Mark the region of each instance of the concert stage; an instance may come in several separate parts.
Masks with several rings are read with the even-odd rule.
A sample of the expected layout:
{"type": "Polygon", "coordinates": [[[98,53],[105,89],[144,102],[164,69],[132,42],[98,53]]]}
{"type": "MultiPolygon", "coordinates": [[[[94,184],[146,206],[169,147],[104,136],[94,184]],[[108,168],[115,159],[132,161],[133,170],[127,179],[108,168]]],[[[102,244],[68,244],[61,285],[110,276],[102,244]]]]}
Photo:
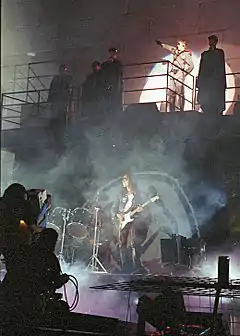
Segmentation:
{"type": "MultiPolygon", "coordinates": [[[[212,320],[213,309],[217,286],[217,278],[202,277],[194,276],[193,271],[185,271],[185,275],[181,275],[177,265],[175,274],[172,266],[173,275],[150,275],[146,276],[140,275],[119,275],[99,272],[84,274],[83,270],[79,272],[80,300],[75,312],[114,317],[120,320],[124,325],[127,321],[136,333],[136,325],[139,319],[137,309],[140,297],[146,295],[153,300],[165,288],[169,288],[175,293],[180,293],[184,296],[184,301],[188,316],[191,322],[187,323],[191,325],[202,325],[207,326],[212,320]]],[[[227,323],[231,331],[231,335],[240,335],[240,318],[239,314],[240,302],[240,280],[231,280],[228,288],[222,289],[218,312],[227,323]]],[[[145,333],[149,335],[154,332],[155,328],[148,326],[145,333]]],[[[73,293],[68,287],[68,296],[71,302],[73,293]]],[[[76,268],[71,268],[76,276],[76,268]]],[[[70,266],[69,271],[72,271],[70,266]]],[[[192,335],[190,333],[185,335],[192,335]]]]}
{"type": "MultiPolygon", "coordinates": [[[[14,332],[22,330],[23,334],[40,336],[45,335],[109,335],[123,336],[126,335],[159,335],[153,326],[147,325],[145,333],[141,333],[139,327],[140,319],[139,321],[140,308],[144,307],[143,303],[147,294],[150,308],[157,296],[163,292],[166,288],[170,289],[174,295],[179,294],[183,295],[186,309],[186,317],[188,322],[182,321],[181,328],[186,331],[184,335],[197,335],[202,331],[211,326],[213,315],[214,300],[216,295],[216,289],[218,288],[217,279],[211,278],[201,278],[190,276],[159,276],[149,275],[144,277],[141,275],[118,275],[98,273],[84,273],[83,269],[79,272],[80,296],[80,300],[78,306],[73,313],[55,318],[49,316],[39,321],[33,321],[23,324],[18,321],[18,324],[11,323],[11,328],[6,319],[1,325],[3,335],[15,335],[14,332]]],[[[230,334],[236,336],[240,336],[240,280],[231,280],[228,288],[222,290],[218,313],[219,322],[225,329],[229,327],[230,334]]],[[[67,286],[69,304],[71,300],[71,288],[67,286]]],[[[149,310],[149,314],[144,317],[147,318],[150,314],[153,318],[154,313],[149,310]]],[[[152,320],[152,324],[160,325],[152,320]]],[[[72,268],[76,276],[76,269],[72,268]]],[[[228,334],[222,333],[221,336],[228,334]]]]}
{"type": "MultiPolygon", "coordinates": [[[[113,116],[103,123],[97,124],[82,120],[68,128],[66,150],[62,156],[56,158],[55,153],[49,151],[46,135],[43,128],[22,128],[14,132],[4,131],[3,146],[16,153],[16,168],[14,172],[14,178],[31,187],[44,186],[52,195],[54,202],[55,217],[50,215],[49,222],[59,233],[59,243],[61,248],[63,226],[58,221],[58,209],[65,214],[59,216],[66,226],[68,236],[64,242],[67,251],[64,255],[67,261],[66,273],[74,275],[78,280],[80,288],[80,300],[75,310],[76,313],[114,318],[121,321],[137,322],[138,316],[136,306],[139,296],[136,292],[129,294],[129,287],[126,292],[115,290],[108,291],[88,288],[100,285],[123,281],[128,282],[131,277],[111,273],[111,269],[105,274],[86,272],[86,268],[93,249],[94,209],[97,200],[102,211],[101,215],[102,221],[100,244],[100,258],[106,268],[105,259],[108,251],[109,237],[111,230],[111,205],[118,196],[122,175],[129,171],[141,190],[144,202],[156,194],[160,196],[165,207],[161,204],[150,205],[152,218],[147,235],[147,241],[161,228],[161,234],[155,238],[142,257],[143,264],[151,273],[161,275],[195,276],[204,275],[205,268],[193,271],[189,264],[174,262],[169,257],[169,242],[176,231],[185,239],[191,239],[194,234],[200,232],[200,237],[206,239],[209,247],[212,243],[220,247],[226,243],[226,234],[238,209],[238,199],[233,195],[238,195],[239,141],[239,118],[232,116],[225,116],[213,121],[194,111],[174,114],[148,111],[149,106],[142,104],[126,109],[122,116],[113,116]],[[229,197],[231,206],[230,215],[225,217],[226,213],[222,214],[220,210],[225,209],[229,197]],[[219,210],[221,217],[209,225],[209,221],[219,210]]],[[[200,293],[193,298],[186,295],[185,302],[192,310],[211,313],[213,305],[212,295],[203,298],[200,293]]],[[[229,300],[235,305],[237,301],[227,298],[222,307],[230,311],[229,300]]],[[[74,298],[74,290],[67,286],[69,302],[74,298]]],[[[237,314],[230,319],[239,319],[237,314]]],[[[210,262],[210,271],[214,268],[210,262]]],[[[236,331],[232,335],[238,335],[236,331]]]]}

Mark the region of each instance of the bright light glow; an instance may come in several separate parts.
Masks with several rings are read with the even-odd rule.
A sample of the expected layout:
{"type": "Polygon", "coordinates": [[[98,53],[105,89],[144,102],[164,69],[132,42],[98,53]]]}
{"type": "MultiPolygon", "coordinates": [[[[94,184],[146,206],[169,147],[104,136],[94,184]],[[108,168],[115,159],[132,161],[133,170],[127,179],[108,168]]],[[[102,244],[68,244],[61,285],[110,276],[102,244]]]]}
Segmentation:
{"type": "MultiPolygon", "coordinates": [[[[167,64],[157,63],[155,65],[149,74],[151,76],[162,75],[158,77],[150,77],[147,81],[141,94],[139,102],[142,103],[163,101],[166,101],[166,89],[162,89],[150,90],[156,88],[163,88],[167,86],[167,75],[166,77],[167,69],[167,64]]],[[[191,102],[192,100],[192,92],[193,84],[193,80],[191,76],[186,77],[186,84],[191,88],[185,88],[185,98],[189,101],[185,101],[184,111],[192,110],[191,102]]],[[[232,105],[231,101],[233,101],[235,93],[235,88],[226,90],[226,100],[231,102],[226,104],[226,109],[223,114],[228,114],[229,110],[232,105]]],[[[235,81],[234,77],[231,73],[231,69],[226,62],[226,73],[231,74],[227,76],[227,87],[235,87],[235,81]]],[[[198,72],[200,60],[200,56],[194,53],[193,54],[193,61],[195,66],[192,75],[196,78],[198,72]]],[[[166,57],[162,60],[172,61],[172,56],[171,54],[166,57]]],[[[156,103],[159,110],[160,110],[160,103],[156,103]]]]}

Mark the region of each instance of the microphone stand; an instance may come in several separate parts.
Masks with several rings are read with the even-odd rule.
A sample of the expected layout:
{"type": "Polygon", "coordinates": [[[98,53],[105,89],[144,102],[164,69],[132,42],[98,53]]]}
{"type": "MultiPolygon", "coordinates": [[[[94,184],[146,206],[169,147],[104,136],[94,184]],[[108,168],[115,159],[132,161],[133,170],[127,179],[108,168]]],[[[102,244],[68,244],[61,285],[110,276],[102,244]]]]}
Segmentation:
{"type": "MultiPolygon", "coordinates": [[[[98,223],[99,213],[100,208],[96,206],[94,207],[95,217],[94,233],[93,246],[92,255],[90,259],[90,261],[87,267],[87,269],[91,269],[92,272],[99,272],[108,273],[107,271],[101,262],[98,257],[99,252],[100,238],[101,231],[98,223]],[[99,269],[100,267],[100,271],[99,269]]],[[[99,193],[97,193],[96,202],[97,205],[98,203],[99,193]]]]}

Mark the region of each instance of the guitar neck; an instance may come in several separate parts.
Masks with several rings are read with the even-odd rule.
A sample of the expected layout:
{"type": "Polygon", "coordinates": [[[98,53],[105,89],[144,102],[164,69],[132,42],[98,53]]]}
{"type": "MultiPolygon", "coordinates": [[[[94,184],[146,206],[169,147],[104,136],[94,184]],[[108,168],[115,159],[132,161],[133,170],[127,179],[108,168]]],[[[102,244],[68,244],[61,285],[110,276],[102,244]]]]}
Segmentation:
{"type": "MultiPolygon", "coordinates": [[[[151,204],[151,200],[148,201],[141,205],[142,208],[146,207],[150,202],[151,204]]],[[[134,215],[137,211],[138,213],[138,208],[134,209],[132,212],[131,210],[131,215],[134,215]]]]}
{"type": "Polygon", "coordinates": [[[144,208],[145,207],[153,201],[151,200],[146,201],[141,207],[144,208]]]}

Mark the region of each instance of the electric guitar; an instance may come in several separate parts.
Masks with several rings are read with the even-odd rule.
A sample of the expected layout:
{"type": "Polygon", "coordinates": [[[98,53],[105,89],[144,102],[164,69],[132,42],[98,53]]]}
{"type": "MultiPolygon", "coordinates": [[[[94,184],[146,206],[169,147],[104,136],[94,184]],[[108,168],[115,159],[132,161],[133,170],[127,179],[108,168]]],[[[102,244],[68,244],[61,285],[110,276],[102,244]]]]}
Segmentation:
{"type": "Polygon", "coordinates": [[[118,217],[119,225],[120,230],[124,229],[125,226],[129,223],[134,221],[134,217],[133,216],[137,213],[138,213],[142,212],[145,207],[151,203],[153,203],[159,200],[159,196],[155,196],[143,204],[139,206],[138,206],[134,209],[122,214],[118,214],[117,217],[118,217]]]}

